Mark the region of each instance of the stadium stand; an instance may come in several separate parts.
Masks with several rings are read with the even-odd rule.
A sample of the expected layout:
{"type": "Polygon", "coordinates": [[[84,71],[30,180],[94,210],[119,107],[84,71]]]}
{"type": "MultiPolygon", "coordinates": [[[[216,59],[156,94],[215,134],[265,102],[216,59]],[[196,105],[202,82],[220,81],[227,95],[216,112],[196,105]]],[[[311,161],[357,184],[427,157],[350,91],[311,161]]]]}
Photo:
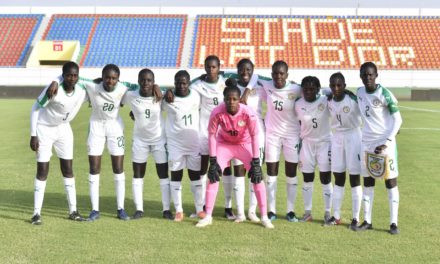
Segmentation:
{"type": "Polygon", "coordinates": [[[3,15],[0,15],[0,67],[18,67],[23,66],[23,62],[29,50],[35,34],[41,22],[43,15],[33,15],[11,14],[7,14],[3,15]]]}
{"type": "Polygon", "coordinates": [[[46,40],[79,40],[81,45],[82,53],[80,61],[80,66],[93,67],[100,67],[108,63],[114,63],[122,67],[180,67],[181,60],[180,55],[183,48],[183,42],[187,20],[187,15],[81,15],[68,15],[58,14],[53,16],[49,24],[43,37],[46,40]]]}
{"type": "Polygon", "coordinates": [[[262,15],[198,15],[195,24],[190,65],[194,68],[203,68],[203,58],[210,54],[217,54],[223,62],[223,66],[232,68],[241,57],[250,57],[255,63],[257,68],[269,68],[275,59],[284,59],[292,68],[341,69],[357,69],[365,61],[374,61],[382,69],[406,70],[411,69],[440,69],[440,50],[437,45],[440,41],[440,18],[436,17],[364,16],[359,17],[349,16],[284,16],[262,15]]]}

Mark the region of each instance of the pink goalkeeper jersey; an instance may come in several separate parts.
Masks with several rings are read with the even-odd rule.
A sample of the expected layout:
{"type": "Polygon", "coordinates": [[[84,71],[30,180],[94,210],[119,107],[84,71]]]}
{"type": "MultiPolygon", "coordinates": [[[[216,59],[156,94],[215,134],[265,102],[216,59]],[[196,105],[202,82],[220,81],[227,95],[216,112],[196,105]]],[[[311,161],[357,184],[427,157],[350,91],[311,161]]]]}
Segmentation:
{"type": "Polygon", "coordinates": [[[239,145],[252,143],[253,156],[258,157],[259,148],[257,139],[258,133],[258,118],[256,113],[250,108],[247,105],[241,104],[238,112],[234,115],[229,114],[226,110],[226,105],[222,103],[211,112],[208,129],[209,137],[210,155],[215,157],[215,149],[211,143],[217,143],[239,145]],[[256,145],[256,152],[254,146],[254,145],[256,145]]]}

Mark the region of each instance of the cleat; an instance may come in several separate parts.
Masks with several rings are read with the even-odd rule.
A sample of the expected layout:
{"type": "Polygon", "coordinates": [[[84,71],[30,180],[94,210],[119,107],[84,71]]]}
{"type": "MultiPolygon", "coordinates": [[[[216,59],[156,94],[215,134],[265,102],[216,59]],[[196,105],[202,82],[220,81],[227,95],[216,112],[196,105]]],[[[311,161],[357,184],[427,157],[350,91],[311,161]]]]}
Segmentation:
{"type": "Polygon", "coordinates": [[[82,217],[79,213],[80,212],[75,211],[71,213],[68,218],[71,220],[76,221],[85,221],[86,219],[82,217]]]}
{"type": "Polygon", "coordinates": [[[206,217],[198,221],[198,224],[197,222],[196,227],[201,228],[205,227],[212,224],[212,216],[206,216],[206,217]]]}
{"type": "Polygon", "coordinates": [[[286,214],[286,219],[290,222],[299,222],[299,219],[298,219],[293,211],[291,211],[286,214]]]}
{"type": "Polygon", "coordinates": [[[277,219],[277,215],[274,213],[273,212],[269,212],[268,215],[267,215],[270,221],[273,221],[277,219]]]}
{"type": "Polygon", "coordinates": [[[247,221],[246,220],[246,219],[245,215],[237,215],[234,221],[235,223],[239,223],[247,221]]]}
{"type": "Polygon", "coordinates": [[[371,223],[370,224],[366,221],[364,221],[361,225],[356,228],[356,231],[360,231],[371,230],[373,229],[373,227],[371,223]]]}
{"type": "Polygon", "coordinates": [[[225,217],[229,220],[235,220],[236,218],[236,217],[233,212],[232,209],[233,208],[225,208],[225,217]]]}
{"type": "Polygon", "coordinates": [[[144,212],[140,210],[137,210],[133,216],[132,219],[139,219],[143,217],[144,216],[144,212]]]}
{"type": "Polygon", "coordinates": [[[330,212],[325,212],[324,219],[324,223],[325,223],[331,220],[332,216],[331,217],[330,212]]]}
{"type": "Polygon", "coordinates": [[[182,222],[184,218],[184,216],[183,212],[176,212],[176,214],[174,218],[174,221],[177,222],[182,222]]]}
{"type": "Polygon", "coordinates": [[[260,220],[256,214],[255,212],[249,211],[248,214],[248,218],[251,222],[258,223],[260,222],[260,220]]]}
{"type": "Polygon", "coordinates": [[[94,221],[100,218],[100,214],[99,211],[92,210],[87,220],[90,221],[94,221]]]}
{"type": "Polygon", "coordinates": [[[163,212],[163,217],[164,219],[173,220],[174,218],[170,210],[166,210],[164,211],[163,212]]]}
{"type": "Polygon", "coordinates": [[[390,228],[389,233],[393,235],[396,235],[400,233],[400,232],[396,224],[394,223],[393,222],[390,226],[390,228]]]}
{"type": "Polygon", "coordinates": [[[34,225],[40,225],[42,224],[41,217],[39,214],[35,214],[31,219],[31,224],[34,225]]]}
{"type": "Polygon", "coordinates": [[[298,220],[301,222],[310,222],[314,219],[313,218],[310,212],[306,212],[301,219],[298,220]]]}
{"type": "Polygon", "coordinates": [[[352,219],[352,221],[348,228],[352,230],[353,231],[357,231],[357,227],[358,223],[357,219],[353,218],[355,219],[352,219]]]}
{"type": "Polygon", "coordinates": [[[121,209],[117,210],[117,218],[121,220],[128,221],[126,220],[130,220],[130,218],[127,214],[124,209],[121,209]]]}
{"type": "Polygon", "coordinates": [[[339,219],[337,219],[333,216],[329,218],[324,220],[324,226],[330,226],[337,225],[341,224],[341,220],[339,219]]]}
{"type": "Polygon", "coordinates": [[[262,220],[261,223],[265,228],[270,229],[274,229],[274,225],[272,224],[270,219],[264,219],[266,220],[262,220]]]}

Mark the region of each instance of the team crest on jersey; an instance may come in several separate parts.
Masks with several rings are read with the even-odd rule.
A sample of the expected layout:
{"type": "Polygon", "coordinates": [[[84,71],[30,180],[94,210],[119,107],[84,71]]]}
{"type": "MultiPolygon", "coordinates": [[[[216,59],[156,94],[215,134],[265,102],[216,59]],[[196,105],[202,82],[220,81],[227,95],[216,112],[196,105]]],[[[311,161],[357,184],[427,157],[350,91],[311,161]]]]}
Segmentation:
{"type": "Polygon", "coordinates": [[[320,111],[324,111],[325,107],[324,104],[319,104],[318,107],[319,112],[320,111]]]}
{"type": "Polygon", "coordinates": [[[289,93],[288,95],[288,99],[291,100],[297,99],[296,98],[296,97],[295,93],[289,93]]]}
{"type": "Polygon", "coordinates": [[[366,167],[368,172],[371,177],[379,179],[380,178],[387,179],[388,175],[388,159],[386,155],[377,154],[369,152],[365,152],[366,158],[366,167]]]}
{"type": "Polygon", "coordinates": [[[350,108],[348,106],[344,106],[343,108],[343,112],[345,113],[349,113],[350,112],[350,108]]]}
{"type": "Polygon", "coordinates": [[[242,120],[241,119],[238,123],[238,126],[243,127],[246,125],[246,122],[242,120]]]}
{"type": "Polygon", "coordinates": [[[376,99],[373,101],[373,105],[375,106],[379,106],[380,104],[380,100],[376,99]]]}

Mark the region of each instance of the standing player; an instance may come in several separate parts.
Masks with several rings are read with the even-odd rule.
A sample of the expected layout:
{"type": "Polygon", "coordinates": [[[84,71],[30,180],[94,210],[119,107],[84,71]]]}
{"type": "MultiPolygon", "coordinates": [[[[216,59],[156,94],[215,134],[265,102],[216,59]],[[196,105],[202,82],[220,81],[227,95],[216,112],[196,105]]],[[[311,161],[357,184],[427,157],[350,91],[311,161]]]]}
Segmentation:
{"type": "Polygon", "coordinates": [[[180,222],[184,217],[182,205],[182,187],[181,183],[183,175],[183,169],[187,167],[189,176],[191,183],[191,190],[193,194],[197,214],[199,218],[203,218],[205,215],[203,208],[204,203],[202,182],[200,174],[200,168],[201,164],[199,138],[199,119],[200,97],[198,93],[189,89],[190,81],[190,76],[187,71],[180,70],[175,75],[175,85],[174,98],[172,103],[163,103],[162,107],[167,113],[166,125],[165,125],[167,141],[167,145],[169,153],[168,161],[171,172],[171,195],[176,210],[175,221],[180,222]]]}
{"type": "Polygon", "coordinates": [[[267,191],[268,195],[269,219],[273,220],[277,218],[276,211],[276,201],[277,179],[281,149],[283,150],[285,165],[287,196],[287,212],[286,217],[289,222],[297,222],[298,220],[294,212],[294,208],[297,192],[297,185],[298,181],[296,175],[298,161],[299,133],[300,130],[298,120],[294,113],[294,101],[301,95],[301,87],[286,81],[288,76],[288,65],[283,61],[276,61],[272,66],[272,81],[261,81],[263,87],[262,98],[267,104],[267,111],[265,120],[266,130],[266,138],[265,157],[267,168],[267,191]]]}
{"type": "Polygon", "coordinates": [[[114,176],[117,204],[117,217],[122,220],[130,220],[124,209],[125,191],[125,174],[123,169],[124,151],[125,143],[123,131],[123,122],[119,115],[119,110],[121,103],[123,97],[128,90],[127,86],[119,82],[120,71],[118,66],[111,64],[107,64],[102,71],[102,81],[96,83],[82,79],[81,81],[85,86],[92,108],[92,113],[90,119],[88,140],[87,141],[89,160],[89,187],[92,206],[92,210],[89,216],[89,220],[92,221],[99,219],[100,215],[99,210],[99,185],[101,165],[101,158],[106,142],[108,150],[111,156],[112,166],[114,176]]]}
{"type": "Polygon", "coordinates": [[[260,164],[259,153],[258,130],[257,117],[253,111],[245,105],[239,103],[241,93],[237,86],[236,81],[232,79],[228,79],[226,83],[227,87],[224,91],[224,102],[214,109],[211,115],[208,129],[209,133],[209,147],[210,163],[208,176],[209,180],[206,192],[206,217],[202,219],[197,223],[196,227],[203,227],[212,224],[212,214],[219,185],[218,181],[222,171],[227,165],[230,160],[234,158],[241,160],[244,164],[249,173],[257,198],[262,219],[263,226],[267,228],[274,228],[267,216],[265,187],[262,181],[262,173],[260,164]]]}
{"type": "Polygon", "coordinates": [[[301,221],[312,221],[312,205],[313,183],[315,175],[314,173],[316,165],[318,165],[323,194],[325,209],[324,220],[325,224],[330,218],[333,186],[331,182],[330,145],[331,134],[330,129],[330,115],[327,104],[328,100],[326,96],[319,95],[321,86],[319,79],[313,76],[308,76],[302,79],[301,85],[303,92],[303,98],[298,99],[295,104],[295,112],[300,123],[302,144],[300,152],[300,167],[304,177],[303,192],[304,205],[305,213],[301,221]]]}
{"type": "Polygon", "coordinates": [[[396,136],[402,123],[402,119],[397,104],[397,100],[391,92],[376,82],[378,75],[377,68],[375,64],[371,62],[367,62],[361,65],[360,74],[364,87],[358,88],[357,95],[359,102],[359,107],[364,124],[362,131],[362,144],[361,153],[362,157],[361,172],[364,179],[363,199],[364,209],[364,222],[356,229],[360,231],[372,229],[372,211],[374,195],[375,178],[371,177],[368,171],[369,164],[367,152],[384,155],[388,161],[384,169],[388,171],[388,177],[385,177],[385,184],[387,189],[390,208],[390,228],[389,232],[392,234],[398,234],[399,230],[397,226],[398,222],[399,193],[397,185],[398,169],[396,140],[396,136]]]}
{"type": "Polygon", "coordinates": [[[60,85],[63,92],[61,92],[49,99],[48,92],[49,86],[42,92],[33,106],[31,113],[31,131],[30,148],[37,153],[37,172],[34,185],[34,213],[30,223],[38,225],[42,224],[41,217],[41,211],[49,168],[49,164],[53,146],[60,160],[60,165],[69,207],[69,219],[77,221],[83,220],[77,209],[75,181],[72,169],[73,149],[73,134],[70,126],[70,122],[77,114],[82,104],[87,98],[86,91],[82,85],[77,84],[78,80],[79,68],[77,64],[73,62],[67,62],[62,69],[62,76],[64,80],[60,85]]]}
{"type": "Polygon", "coordinates": [[[162,195],[163,217],[172,221],[173,217],[170,210],[170,181],[168,177],[168,171],[167,154],[165,146],[166,142],[161,109],[161,99],[154,96],[154,73],[148,69],[143,69],[139,72],[138,79],[139,89],[128,91],[121,103],[130,105],[132,115],[135,121],[133,132],[133,142],[132,151],[133,171],[134,173],[132,185],[133,191],[133,197],[136,209],[133,219],[137,219],[143,217],[143,186],[148,157],[151,152],[156,162],[156,170],[160,180],[160,186],[162,195]]]}
{"type": "Polygon", "coordinates": [[[334,132],[331,139],[331,169],[335,178],[335,184],[333,194],[333,205],[334,215],[325,223],[328,225],[337,225],[341,223],[341,208],[344,195],[344,188],[346,177],[346,170],[348,170],[350,181],[352,196],[352,220],[349,227],[355,231],[359,220],[362,191],[360,184],[360,158],[361,132],[360,128],[361,122],[361,118],[356,96],[350,92],[346,90],[345,78],[339,71],[330,77],[330,86],[333,96],[328,103],[331,119],[331,127],[334,132]]]}

